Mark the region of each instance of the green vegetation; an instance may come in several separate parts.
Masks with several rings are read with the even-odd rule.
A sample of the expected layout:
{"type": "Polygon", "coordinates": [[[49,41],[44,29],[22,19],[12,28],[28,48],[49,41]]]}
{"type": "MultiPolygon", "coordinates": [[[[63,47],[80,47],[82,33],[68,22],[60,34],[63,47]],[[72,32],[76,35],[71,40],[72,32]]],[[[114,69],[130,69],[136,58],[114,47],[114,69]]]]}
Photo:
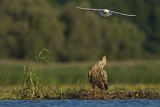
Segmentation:
{"type": "MultiPolygon", "coordinates": [[[[14,62],[14,66],[12,61],[10,62],[6,61],[0,62],[2,75],[1,75],[0,99],[76,99],[118,99],[158,99],[160,98],[159,72],[159,68],[160,62],[151,60],[149,61],[140,61],[110,62],[106,68],[108,73],[109,81],[110,85],[109,86],[109,90],[106,92],[102,92],[98,90],[94,92],[89,83],[85,81],[87,80],[86,74],[87,75],[88,68],[94,63],[54,63],[46,64],[34,63],[34,65],[30,65],[26,70],[26,74],[24,78],[23,74],[23,66],[27,64],[27,63],[18,62],[14,62]],[[9,73],[11,71],[6,71],[7,69],[12,70],[16,70],[9,73]],[[22,87],[22,80],[24,80],[22,87]],[[6,84],[6,79],[8,81],[6,84]],[[40,78],[40,83],[39,81],[40,78]]],[[[39,54],[38,56],[44,56],[39,54]]],[[[45,57],[39,57],[43,59],[45,57]]]]}
{"type": "Polygon", "coordinates": [[[0,28],[0,50],[2,50],[0,54],[0,58],[30,59],[34,56],[34,53],[38,53],[43,46],[53,52],[52,59],[55,61],[92,61],[99,57],[103,55],[107,55],[109,59],[130,59],[153,58],[160,58],[160,37],[159,23],[160,21],[160,6],[159,8],[160,1],[156,0],[149,1],[143,0],[123,0],[119,1],[115,0],[104,0],[96,1],[98,0],[78,1],[74,2],[70,0],[47,0],[43,1],[35,0],[0,0],[0,17],[1,21],[0,28]],[[77,5],[85,7],[106,8],[123,12],[128,13],[134,13],[138,16],[132,18],[132,17],[114,16],[106,19],[99,17],[96,13],[92,12],[83,12],[75,8],[77,5]]]}
{"type": "MultiPolygon", "coordinates": [[[[111,85],[108,91],[107,92],[103,92],[99,90],[96,90],[95,92],[87,86],[86,87],[82,86],[70,85],[64,86],[53,86],[43,87],[41,88],[43,96],[42,100],[43,99],[159,99],[160,97],[160,85],[141,85],[143,84],[137,85],[130,85],[124,84],[126,85],[111,85]]],[[[0,93],[0,99],[29,99],[21,95],[21,88],[19,87],[12,87],[12,90],[10,89],[11,87],[7,87],[9,88],[3,88],[0,93]]],[[[34,97],[34,99],[39,99],[39,97],[34,97]]]]}
{"type": "Polygon", "coordinates": [[[109,62],[108,66],[105,68],[108,74],[110,86],[109,91],[104,93],[96,91],[95,95],[97,99],[129,98],[160,98],[160,85],[156,85],[160,83],[160,74],[159,70],[160,66],[160,61],[157,59],[160,58],[160,32],[159,28],[160,22],[160,1],[154,0],[150,1],[142,0],[123,0],[119,1],[115,0],[90,0],[86,1],[84,0],[80,1],[64,0],[46,0],[42,1],[38,0],[0,0],[0,18],[1,22],[0,27],[0,76],[0,99],[32,99],[36,98],[53,99],[66,99],[70,98],[87,99],[94,99],[93,92],[87,79],[87,73],[89,69],[94,63],[95,60],[99,59],[102,55],[106,55],[109,62]],[[126,13],[134,13],[138,16],[134,17],[113,16],[106,19],[100,17],[93,12],[83,12],[75,8],[77,5],[85,7],[104,8],[109,8],[109,9],[126,13]],[[40,52],[31,65],[28,61],[39,51],[44,47],[51,51],[50,63],[37,63],[40,61],[46,61],[44,56],[42,54],[44,50],[40,52]],[[135,86],[135,84],[143,84],[141,85],[135,86]],[[25,76],[23,71],[23,70],[25,70],[25,76]],[[19,61],[14,61],[18,59],[19,61]]]}
{"type": "Polygon", "coordinates": [[[33,0],[27,0],[21,1],[23,0],[11,0],[13,1],[7,0],[1,0],[0,5],[1,9],[0,10],[0,14],[1,12],[0,19],[4,23],[0,25],[0,38],[1,36],[0,45],[0,49],[4,50],[0,53],[0,58],[19,58],[23,59],[28,58],[32,58],[35,54],[39,52],[41,48],[46,47],[50,50],[54,51],[55,53],[59,51],[60,47],[61,49],[63,45],[63,24],[59,21],[57,11],[51,7],[46,0],[45,1],[33,0]]]}
{"type": "MultiPolygon", "coordinates": [[[[159,73],[160,62],[157,60],[158,61],[150,60],[142,61],[129,61],[109,62],[109,63],[106,68],[105,68],[108,74],[110,84],[121,84],[119,83],[126,84],[138,84],[136,83],[143,84],[158,84],[160,81],[160,71],[159,73]]],[[[86,79],[87,73],[89,69],[94,63],[95,62],[89,63],[81,62],[83,63],[56,63],[40,64],[36,64],[35,68],[36,70],[42,85],[61,84],[84,84],[86,79]]],[[[19,85],[22,84],[24,78],[23,69],[23,68],[27,63],[22,62],[6,61],[1,61],[0,64],[0,82],[1,86],[19,85]]]]}
{"type": "Polygon", "coordinates": [[[47,62],[46,57],[46,52],[50,52],[48,50],[44,49],[42,49],[36,57],[35,55],[35,61],[29,65],[24,67],[25,77],[23,82],[23,86],[22,91],[21,90],[22,95],[21,97],[33,99],[35,97],[37,98],[38,97],[42,98],[43,96],[41,91],[40,82],[39,84],[39,79],[36,72],[34,68],[35,66],[35,64],[42,62],[47,62]]]}

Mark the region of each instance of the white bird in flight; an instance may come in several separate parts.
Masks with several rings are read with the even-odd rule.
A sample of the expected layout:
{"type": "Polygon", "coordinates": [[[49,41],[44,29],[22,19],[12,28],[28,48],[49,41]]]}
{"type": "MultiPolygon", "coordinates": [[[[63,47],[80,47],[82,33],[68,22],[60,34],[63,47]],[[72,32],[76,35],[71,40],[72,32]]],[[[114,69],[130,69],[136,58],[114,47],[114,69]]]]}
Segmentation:
{"type": "Polygon", "coordinates": [[[78,9],[90,11],[97,11],[100,15],[104,17],[108,17],[114,14],[126,16],[133,17],[131,16],[135,16],[137,15],[132,15],[119,12],[113,11],[106,9],[102,9],[88,8],[84,8],[77,6],[78,9]]]}

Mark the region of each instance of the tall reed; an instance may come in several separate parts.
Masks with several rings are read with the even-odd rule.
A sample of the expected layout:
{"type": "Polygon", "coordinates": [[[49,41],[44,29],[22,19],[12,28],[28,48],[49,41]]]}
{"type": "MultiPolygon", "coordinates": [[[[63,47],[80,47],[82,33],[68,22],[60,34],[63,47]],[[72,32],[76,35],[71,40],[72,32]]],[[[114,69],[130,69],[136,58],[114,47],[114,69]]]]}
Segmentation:
{"type": "Polygon", "coordinates": [[[31,99],[38,98],[42,99],[43,97],[42,90],[40,89],[42,89],[40,84],[40,80],[39,79],[36,71],[35,66],[37,63],[46,62],[48,62],[47,58],[46,60],[46,55],[49,51],[46,49],[40,49],[42,50],[38,53],[39,54],[35,56],[35,60],[30,64],[26,66],[24,66],[24,71],[25,77],[23,81],[22,89],[21,93],[21,97],[27,99],[31,99]]]}

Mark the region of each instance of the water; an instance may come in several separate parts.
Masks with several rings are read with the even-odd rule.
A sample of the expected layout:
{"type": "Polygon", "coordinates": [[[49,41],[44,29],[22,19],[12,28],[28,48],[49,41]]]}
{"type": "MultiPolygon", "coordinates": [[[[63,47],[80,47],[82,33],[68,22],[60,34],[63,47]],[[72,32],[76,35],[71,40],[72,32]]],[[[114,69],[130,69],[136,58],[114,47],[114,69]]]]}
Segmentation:
{"type": "Polygon", "coordinates": [[[160,107],[160,100],[0,100],[0,107],[160,107]]]}

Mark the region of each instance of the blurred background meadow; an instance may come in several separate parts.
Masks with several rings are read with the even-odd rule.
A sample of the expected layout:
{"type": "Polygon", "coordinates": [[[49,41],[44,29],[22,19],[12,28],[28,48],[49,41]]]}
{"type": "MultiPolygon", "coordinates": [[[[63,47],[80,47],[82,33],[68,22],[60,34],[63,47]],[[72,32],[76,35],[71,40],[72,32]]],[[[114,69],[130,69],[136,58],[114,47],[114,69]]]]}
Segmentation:
{"type": "Polygon", "coordinates": [[[48,49],[50,52],[48,57],[49,61],[48,63],[44,63],[36,64],[35,70],[38,75],[42,85],[52,85],[57,84],[64,85],[88,84],[87,77],[87,73],[90,67],[99,60],[100,60],[102,56],[106,55],[108,60],[108,64],[106,68],[108,75],[110,85],[117,84],[131,84],[129,85],[139,84],[158,85],[160,82],[160,8],[160,0],[80,0],[0,0],[0,88],[11,86],[18,86],[22,84],[24,77],[24,66],[32,62],[34,58],[42,48],[48,49]],[[107,8],[116,11],[138,15],[135,17],[113,16],[106,18],[104,18],[93,12],[82,11],[75,8],[77,6],[99,8],[107,8]]]}

